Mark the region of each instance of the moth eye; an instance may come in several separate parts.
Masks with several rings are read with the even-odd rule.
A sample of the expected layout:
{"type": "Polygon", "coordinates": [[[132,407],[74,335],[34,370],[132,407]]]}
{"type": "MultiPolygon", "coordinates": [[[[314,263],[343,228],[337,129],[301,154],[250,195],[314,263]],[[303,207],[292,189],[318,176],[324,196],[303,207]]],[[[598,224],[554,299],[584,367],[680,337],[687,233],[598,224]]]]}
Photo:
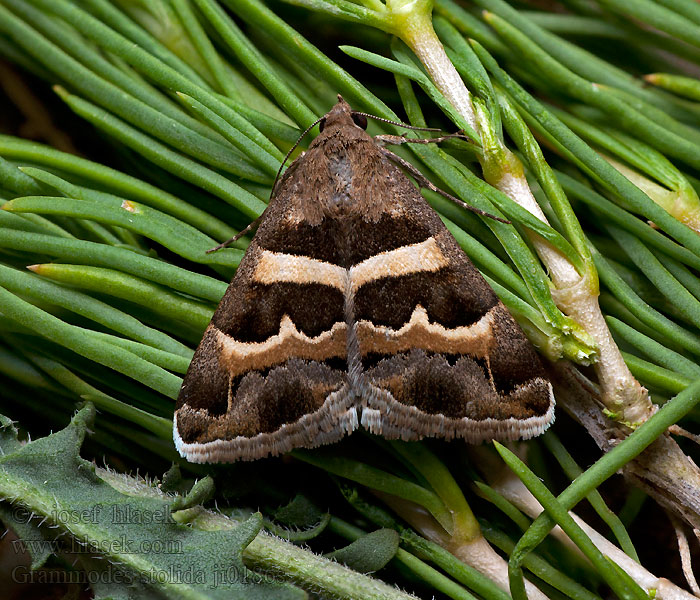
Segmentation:
{"type": "Polygon", "coordinates": [[[363,129],[367,129],[367,119],[365,115],[358,113],[352,113],[352,118],[354,123],[359,127],[363,129]]]}
{"type": "Polygon", "coordinates": [[[324,118],[320,120],[319,125],[319,132],[322,132],[325,126],[326,119],[324,118]]]}

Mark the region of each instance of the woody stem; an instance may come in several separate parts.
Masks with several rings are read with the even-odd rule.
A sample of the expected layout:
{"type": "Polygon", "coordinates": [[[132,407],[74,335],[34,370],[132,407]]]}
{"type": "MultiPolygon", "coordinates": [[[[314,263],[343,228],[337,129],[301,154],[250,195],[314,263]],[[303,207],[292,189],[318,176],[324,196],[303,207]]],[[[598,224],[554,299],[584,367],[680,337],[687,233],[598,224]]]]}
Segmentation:
{"type": "Polygon", "coordinates": [[[433,81],[446,98],[475,131],[479,131],[477,120],[471,100],[471,95],[447,54],[432,25],[430,15],[416,10],[412,19],[406,19],[404,28],[398,36],[407,44],[420,60],[433,81]]]}
{"type": "MultiPolygon", "coordinates": [[[[643,421],[650,413],[651,406],[646,391],[631,374],[610,334],[597,302],[597,285],[578,272],[575,267],[562,253],[541,237],[533,233],[529,237],[540,258],[547,268],[554,284],[553,297],[559,308],[585,329],[598,345],[599,359],[595,367],[608,409],[619,414],[621,419],[631,423],[643,421]]],[[[421,61],[435,84],[460,114],[481,135],[484,154],[480,160],[486,181],[501,191],[543,221],[548,221],[535,199],[526,180],[522,163],[505,145],[500,137],[494,133],[486,108],[473,103],[471,95],[446,53],[432,25],[429,13],[415,9],[410,18],[404,18],[399,35],[421,61]]]]}

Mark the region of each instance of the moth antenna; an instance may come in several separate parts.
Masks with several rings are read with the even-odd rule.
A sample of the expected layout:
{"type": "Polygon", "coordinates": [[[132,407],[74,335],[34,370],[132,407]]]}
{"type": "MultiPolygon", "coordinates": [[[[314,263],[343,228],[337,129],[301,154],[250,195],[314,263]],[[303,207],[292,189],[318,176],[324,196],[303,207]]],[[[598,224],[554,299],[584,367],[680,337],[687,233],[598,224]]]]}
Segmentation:
{"type": "MultiPolygon", "coordinates": [[[[305,136],[311,129],[325,118],[325,116],[316,120],[308,127],[307,127],[287,153],[284,158],[276,175],[272,185],[272,191],[274,191],[281,174],[282,170],[290,156],[305,136]]],[[[264,214],[253,221],[246,227],[237,234],[228,240],[206,251],[207,254],[214,252],[229,246],[237,241],[259,224],[263,217],[264,214]]]]}
{"type": "MultiPolygon", "coordinates": [[[[272,191],[274,191],[281,174],[282,170],[290,156],[305,136],[311,129],[325,118],[325,116],[316,120],[308,127],[307,127],[287,153],[282,162],[273,182],[272,191]]],[[[245,228],[237,234],[228,240],[206,251],[207,254],[217,251],[234,243],[244,236],[253,228],[259,224],[262,219],[263,215],[262,215],[253,221],[245,228]]]]}
{"type": "Polygon", "coordinates": [[[240,239],[260,223],[265,213],[262,214],[242,230],[227,241],[221,243],[215,247],[207,250],[205,254],[209,254],[229,246],[234,243],[240,239]]]}
{"type": "Polygon", "coordinates": [[[302,139],[319,123],[325,118],[325,114],[324,116],[320,117],[304,130],[297,140],[287,153],[284,158],[279,168],[273,183],[272,188],[273,193],[274,191],[282,171],[286,163],[290,156],[293,152],[298,146],[302,139]]]}
{"type": "Polygon", "coordinates": [[[413,130],[439,132],[444,130],[437,128],[419,127],[410,125],[405,123],[391,120],[367,113],[355,111],[353,111],[353,115],[359,115],[379,121],[405,128],[413,130]]]}

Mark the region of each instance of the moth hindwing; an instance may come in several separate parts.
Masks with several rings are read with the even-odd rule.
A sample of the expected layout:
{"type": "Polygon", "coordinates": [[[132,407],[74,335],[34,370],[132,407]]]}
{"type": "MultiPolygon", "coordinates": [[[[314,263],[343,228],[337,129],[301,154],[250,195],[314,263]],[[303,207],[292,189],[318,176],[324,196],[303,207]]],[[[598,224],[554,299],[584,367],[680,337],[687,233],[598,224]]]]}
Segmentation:
{"type": "Polygon", "coordinates": [[[416,440],[426,436],[461,438],[473,443],[494,439],[528,438],[543,432],[555,417],[552,389],[536,352],[505,308],[410,180],[386,156],[373,139],[353,120],[350,106],[341,99],[322,121],[323,131],[282,177],[253,239],[196,352],[178,398],[173,432],[178,451],[192,462],[223,462],[254,459],[334,442],[361,426],[389,438],[416,440]]]}

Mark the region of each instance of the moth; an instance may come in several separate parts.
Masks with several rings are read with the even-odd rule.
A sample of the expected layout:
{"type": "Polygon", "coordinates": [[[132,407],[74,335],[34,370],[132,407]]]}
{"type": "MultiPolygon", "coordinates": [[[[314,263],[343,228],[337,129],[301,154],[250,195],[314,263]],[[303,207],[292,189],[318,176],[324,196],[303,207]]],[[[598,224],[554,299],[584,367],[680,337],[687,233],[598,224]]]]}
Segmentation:
{"type": "Polygon", "coordinates": [[[310,448],[335,442],[361,427],[390,439],[417,440],[425,437],[462,438],[471,443],[533,437],[543,432],[555,418],[552,386],[532,345],[416,187],[391,157],[397,158],[365,132],[366,120],[340,97],[338,103],[320,121],[321,132],[303,155],[294,161],[280,179],[250,245],[195,354],[180,391],[174,418],[174,440],[179,453],[191,462],[229,462],[282,454],[298,447],[310,448]]]}

